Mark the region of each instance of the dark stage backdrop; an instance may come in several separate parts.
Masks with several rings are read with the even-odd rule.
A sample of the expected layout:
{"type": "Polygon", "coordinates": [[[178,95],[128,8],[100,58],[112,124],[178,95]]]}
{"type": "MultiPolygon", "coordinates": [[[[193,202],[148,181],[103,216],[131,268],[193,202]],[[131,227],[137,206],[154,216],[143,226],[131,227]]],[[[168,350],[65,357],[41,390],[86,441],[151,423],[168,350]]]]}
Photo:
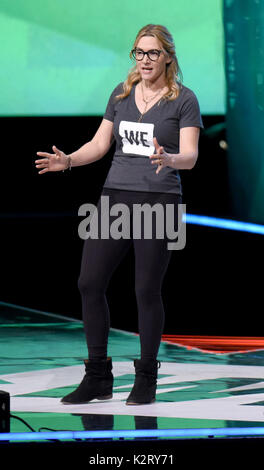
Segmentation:
{"type": "MultiPolygon", "coordinates": [[[[53,144],[69,153],[79,147],[91,138],[101,120],[99,117],[40,118],[2,118],[1,171],[1,300],[81,319],[81,304],[77,286],[83,241],[78,237],[78,209],[81,204],[97,202],[112,159],[112,151],[99,161],[87,166],[74,168],[69,172],[38,175],[34,162],[38,150],[50,151],[53,144]]],[[[163,284],[163,296],[166,313],[165,332],[178,334],[261,335],[259,312],[261,289],[255,266],[261,251],[262,237],[234,232],[187,225],[187,243],[184,250],[174,252],[163,284]]],[[[232,211],[229,205],[229,192],[226,152],[219,145],[219,139],[226,139],[223,127],[223,116],[203,116],[205,129],[201,134],[199,159],[194,170],[181,172],[184,194],[184,201],[187,205],[187,212],[222,217],[232,217],[232,211]]],[[[137,311],[134,290],[134,275],[133,250],[123,261],[115,273],[109,285],[107,295],[111,313],[111,327],[137,331],[137,311]]]]}

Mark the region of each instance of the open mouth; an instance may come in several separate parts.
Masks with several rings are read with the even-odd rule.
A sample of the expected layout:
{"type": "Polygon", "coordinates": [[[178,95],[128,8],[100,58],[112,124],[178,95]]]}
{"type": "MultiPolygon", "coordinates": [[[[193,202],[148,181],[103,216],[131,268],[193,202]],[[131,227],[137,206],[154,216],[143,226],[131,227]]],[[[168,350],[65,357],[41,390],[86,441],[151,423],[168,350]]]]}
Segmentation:
{"type": "Polygon", "coordinates": [[[147,72],[151,72],[153,70],[152,67],[142,67],[142,71],[147,72]]]}

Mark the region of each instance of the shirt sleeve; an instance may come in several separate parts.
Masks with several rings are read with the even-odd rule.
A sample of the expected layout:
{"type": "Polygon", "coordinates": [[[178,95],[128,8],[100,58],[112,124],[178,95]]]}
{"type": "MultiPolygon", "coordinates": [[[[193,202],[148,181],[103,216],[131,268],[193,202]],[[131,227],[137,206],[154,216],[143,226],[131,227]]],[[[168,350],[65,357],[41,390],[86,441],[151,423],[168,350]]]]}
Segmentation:
{"type": "Polygon", "coordinates": [[[118,101],[114,98],[118,95],[122,93],[123,89],[123,85],[121,82],[113,91],[109,98],[108,102],[103,118],[113,122],[114,121],[116,106],[117,102],[118,101]]]}
{"type": "Polygon", "coordinates": [[[193,92],[189,92],[187,96],[182,105],[180,112],[180,117],[179,126],[180,128],[187,127],[193,127],[191,126],[197,127],[204,128],[203,122],[201,117],[199,104],[196,96],[193,92]]]}

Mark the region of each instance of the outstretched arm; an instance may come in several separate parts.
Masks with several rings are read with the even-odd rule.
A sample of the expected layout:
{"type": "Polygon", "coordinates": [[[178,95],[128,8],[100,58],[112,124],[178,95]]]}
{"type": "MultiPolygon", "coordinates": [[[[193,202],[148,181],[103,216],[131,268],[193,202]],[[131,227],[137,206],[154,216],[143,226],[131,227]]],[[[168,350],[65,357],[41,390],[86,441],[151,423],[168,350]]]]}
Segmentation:
{"type": "Polygon", "coordinates": [[[36,165],[36,168],[40,169],[39,174],[42,174],[51,171],[62,171],[70,166],[80,166],[88,164],[101,159],[109,150],[114,140],[113,133],[113,122],[103,119],[93,139],[85,144],[76,151],[68,155],[54,146],[52,148],[55,153],[51,154],[46,152],[37,152],[37,155],[45,158],[35,161],[36,165]]]}
{"type": "Polygon", "coordinates": [[[179,170],[184,169],[192,169],[195,165],[196,161],[198,157],[198,144],[199,140],[200,128],[198,127],[185,127],[180,129],[179,154],[173,154],[165,152],[163,147],[159,145],[156,138],[153,139],[155,147],[157,153],[149,157],[153,164],[159,165],[156,171],[157,175],[163,167],[168,166],[179,170]]]}
{"type": "Polygon", "coordinates": [[[113,135],[113,122],[103,119],[93,139],[85,144],[79,149],[73,153],[69,154],[71,161],[72,166],[78,166],[85,165],[91,163],[100,159],[107,153],[111,146],[114,140],[113,135]]]}

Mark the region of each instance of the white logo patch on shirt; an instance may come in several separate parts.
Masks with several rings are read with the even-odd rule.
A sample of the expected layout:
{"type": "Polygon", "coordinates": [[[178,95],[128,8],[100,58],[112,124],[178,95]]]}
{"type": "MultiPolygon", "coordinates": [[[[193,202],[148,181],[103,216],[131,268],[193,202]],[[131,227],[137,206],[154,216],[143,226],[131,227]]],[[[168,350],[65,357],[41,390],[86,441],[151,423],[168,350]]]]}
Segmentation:
{"type": "Polygon", "coordinates": [[[153,140],[154,124],[148,123],[140,123],[125,121],[121,121],[119,127],[119,133],[122,138],[123,146],[122,152],[132,154],[149,156],[154,153],[155,148],[154,145],[153,140]]]}

